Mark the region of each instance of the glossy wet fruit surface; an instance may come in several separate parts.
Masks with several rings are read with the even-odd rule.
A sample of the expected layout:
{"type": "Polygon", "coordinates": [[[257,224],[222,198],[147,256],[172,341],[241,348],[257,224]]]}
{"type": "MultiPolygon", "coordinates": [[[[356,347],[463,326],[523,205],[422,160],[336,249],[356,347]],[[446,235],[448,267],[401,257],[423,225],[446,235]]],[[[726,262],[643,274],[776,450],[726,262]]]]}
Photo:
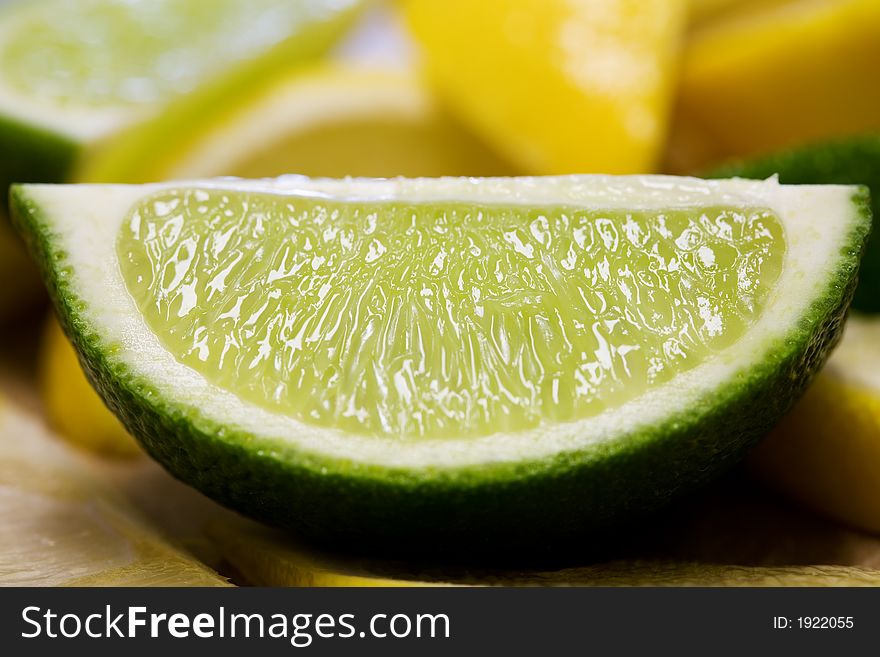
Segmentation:
{"type": "Polygon", "coordinates": [[[448,559],[558,549],[589,550],[616,525],[716,476],[737,461],[795,401],[837,342],[870,224],[865,189],[848,186],[784,186],[774,181],[704,180],[658,176],[576,176],[540,178],[314,179],[295,176],[271,180],[224,179],[149,185],[20,185],[12,191],[14,216],[43,271],[61,320],[94,387],[130,433],[174,475],[236,510],[322,543],[385,554],[441,551],[448,559]]]}
{"type": "Polygon", "coordinates": [[[247,399],[305,421],[366,433],[410,438],[471,436],[536,427],[542,420],[568,421],[593,415],[627,401],[734,342],[761,309],[780,272],[785,252],[782,225],[770,210],[715,207],[699,210],[606,211],[577,208],[458,204],[357,203],[204,190],[168,190],[138,203],[119,235],[118,250],[126,283],[152,328],[174,356],[219,385],[247,399]]]}

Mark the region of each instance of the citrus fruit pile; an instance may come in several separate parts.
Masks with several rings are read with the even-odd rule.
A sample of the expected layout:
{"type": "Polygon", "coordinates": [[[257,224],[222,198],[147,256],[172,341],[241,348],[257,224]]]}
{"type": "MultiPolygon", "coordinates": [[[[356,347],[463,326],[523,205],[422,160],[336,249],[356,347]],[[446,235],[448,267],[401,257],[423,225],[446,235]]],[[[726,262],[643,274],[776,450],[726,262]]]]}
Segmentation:
{"type": "Polygon", "coordinates": [[[353,0],[165,1],[9,2],[0,15],[0,186],[9,189],[10,216],[2,221],[0,274],[22,280],[0,294],[0,313],[14,324],[34,298],[35,265],[54,305],[37,369],[46,422],[89,456],[48,440],[9,447],[9,490],[16,502],[0,543],[4,580],[39,583],[112,582],[117,563],[47,520],[45,496],[12,475],[44,450],[85,465],[90,483],[53,492],[52,504],[76,504],[90,495],[124,502],[126,486],[108,474],[106,459],[152,457],[174,476],[226,507],[298,537],[294,545],[221,509],[195,539],[127,508],[100,549],[123,545],[125,583],[225,581],[177,545],[205,540],[245,582],[270,585],[440,583],[820,584],[876,582],[874,572],[831,568],[734,569],[645,560],[548,573],[466,577],[335,561],[314,551],[345,548],[376,557],[531,563],[618,536],[652,512],[721,475],[745,458],[753,473],[808,506],[868,530],[879,531],[876,474],[880,469],[880,326],[869,314],[880,311],[880,239],[871,236],[872,190],[880,188],[880,98],[870,80],[880,38],[880,10],[869,0],[727,0],[465,1],[409,0],[374,4],[353,0]],[[16,534],[59,536],[43,571],[16,571],[16,534]]]}

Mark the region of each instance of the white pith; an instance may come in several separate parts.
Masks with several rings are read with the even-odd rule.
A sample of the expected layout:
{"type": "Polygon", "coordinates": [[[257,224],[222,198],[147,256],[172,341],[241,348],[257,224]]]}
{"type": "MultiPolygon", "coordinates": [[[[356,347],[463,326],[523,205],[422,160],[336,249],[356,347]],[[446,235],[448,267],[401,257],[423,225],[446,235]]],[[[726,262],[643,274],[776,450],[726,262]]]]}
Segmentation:
{"type": "Polygon", "coordinates": [[[190,408],[213,422],[269,439],[287,441],[306,452],[363,463],[406,468],[454,468],[485,463],[527,461],[580,449],[662,423],[673,415],[695,408],[727,387],[740,385],[753,368],[765,362],[773,348],[792,333],[812,303],[825,294],[858,213],[852,201],[853,186],[783,186],[774,181],[709,181],[661,176],[569,176],[548,178],[339,180],[315,180],[290,175],[276,180],[246,181],[231,179],[137,186],[107,185],[56,186],[32,185],[26,195],[40,207],[48,221],[54,249],[66,253],[66,261],[58,265],[72,268],[68,284],[83,303],[82,317],[97,330],[104,345],[118,347],[106,356],[112,361],[124,361],[133,374],[148,381],[169,404],[190,408]],[[635,399],[601,414],[572,422],[543,425],[537,429],[470,439],[405,440],[355,435],[308,424],[248,402],[208,382],[200,373],[178,362],[149,329],[128,292],[117,262],[116,243],[118,231],[135,201],[161,189],[204,187],[356,200],[468,201],[481,203],[570,205],[606,209],[666,209],[722,205],[768,207],[777,213],[786,231],[786,260],[780,277],[757,320],[735,345],[635,399]]]}

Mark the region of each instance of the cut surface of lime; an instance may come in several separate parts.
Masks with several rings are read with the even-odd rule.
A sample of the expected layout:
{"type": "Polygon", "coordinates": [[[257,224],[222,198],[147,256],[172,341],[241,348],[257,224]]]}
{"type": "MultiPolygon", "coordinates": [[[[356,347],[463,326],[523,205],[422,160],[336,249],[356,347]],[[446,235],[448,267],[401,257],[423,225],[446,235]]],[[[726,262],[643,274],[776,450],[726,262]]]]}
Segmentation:
{"type": "Polygon", "coordinates": [[[99,481],[90,470],[88,463],[69,451],[40,424],[39,420],[16,408],[12,402],[0,398],[0,585],[13,586],[227,586],[226,581],[181,550],[168,543],[112,490],[99,481]]]}
{"type": "Polygon", "coordinates": [[[291,28],[322,18],[346,3],[306,0],[283,2],[276,0],[211,0],[152,0],[145,2],[102,0],[54,0],[39,8],[39,2],[27,3],[36,7],[6,19],[10,26],[0,47],[0,74],[15,91],[56,105],[94,108],[152,104],[193,91],[204,79],[256,55],[287,37],[291,28]]]}
{"type": "Polygon", "coordinates": [[[44,123],[46,127],[73,138],[94,138],[123,123],[133,109],[151,107],[197,90],[200,86],[260,57],[293,37],[355,5],[355,0],[299,0],[292,2],[273,0],[223,0],[207,3],[197,0],[124,1],[120,0],[39,0],[35,2],[12,3],[0,13],[0,111],[28,122],[44,123]]]}
{"type": "Polygon", "coordinates": [[[780,274],[786,248],[780,219],[767,209],[712,206],[700,209],[602,210],[556,205],[523,206],[473,202],[361,202],[206,189],[168,189],[137,202],[119,235],[117,249],[124,281],[150,328],[180,361],[241,398],[303,421],[365,434],[431,438],[479,436],[536,428],[543,420],[565,422],[594,416],[642,394],[734,343],[760,313],[780,274]]]}
{"type": "MultiPolygon", "coordinates": [[[[880,134],[871,133],[848,138],[805,144],[798,147],[751,160],[729,162],[711,172],[710,176],[719,178],[738,177],[761,179],[777,174],[781,182],[789,184],[861,184],[872,190],[872,210],[875,217],[880,215],[880,134]]],[[[859,283],[853,302],[853,308],[864,313],[880,313],[880,231],[873,230],[860,268],[859,283]]]]}
{"type": "Polygon", "coordinates": [[[786,187],[770,181],[706,181],[665,177],[578,176],[550,178],[335,180],[290,176],[272,181],[219,180],[149,185],[19,186],[13,192],[15,215],[45,272],[63,321],[97,389],[131,432],[172,472],[222,501],[271,522],[304,530],[315,538],[488,536],[528,540],[533,524],[557,536],[593,528],[631,510],[654,505],[732,463],[795,398],[836,340],[870,222],[863,189],[841,186],[786,187]]]}

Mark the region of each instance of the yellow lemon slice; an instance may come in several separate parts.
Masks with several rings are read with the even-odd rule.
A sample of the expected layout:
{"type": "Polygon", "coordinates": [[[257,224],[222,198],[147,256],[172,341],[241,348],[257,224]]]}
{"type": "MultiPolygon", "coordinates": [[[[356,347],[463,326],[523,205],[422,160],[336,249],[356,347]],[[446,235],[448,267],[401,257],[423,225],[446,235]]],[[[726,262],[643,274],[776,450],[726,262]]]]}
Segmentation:
{"type": "Polygon", "coordinates": [[[816,381],[774,432],[757,448],[751,459],[751,465],[768,483],[813,508],[852,525],[874,532],[880,532],[880,317],[853,317],[848,322],[845,337],[816,381]]]}
{"type": "Polygon", "coordinates": [[[677,0],[660,0],[653,2],[599,0],[585,3],[573,0],[524,0],[514,3],[503,0],[448,0],[404,0],[402,4],[410,27],[423,52],[425,64],[440,93],[460,117],[527,172],[547,174],[576,172],[635,173],[652,170],[664,137],[674,82],[679,42],[684,25],[685,3],[677,0]]]}
{"type": "Polygon", "coordinates": [[[709,21],[692,33],[686,49],[668,156],[668,166],[677,172],[694,171],[727,158],[757,155],[809,141],[880,129],[880,87],[870,81],[876,80],[876,63],[880,58],[880,4],[874,0],[793,0],[750,5],[748,11],[731,12],[722,20],[709,21]]]}

